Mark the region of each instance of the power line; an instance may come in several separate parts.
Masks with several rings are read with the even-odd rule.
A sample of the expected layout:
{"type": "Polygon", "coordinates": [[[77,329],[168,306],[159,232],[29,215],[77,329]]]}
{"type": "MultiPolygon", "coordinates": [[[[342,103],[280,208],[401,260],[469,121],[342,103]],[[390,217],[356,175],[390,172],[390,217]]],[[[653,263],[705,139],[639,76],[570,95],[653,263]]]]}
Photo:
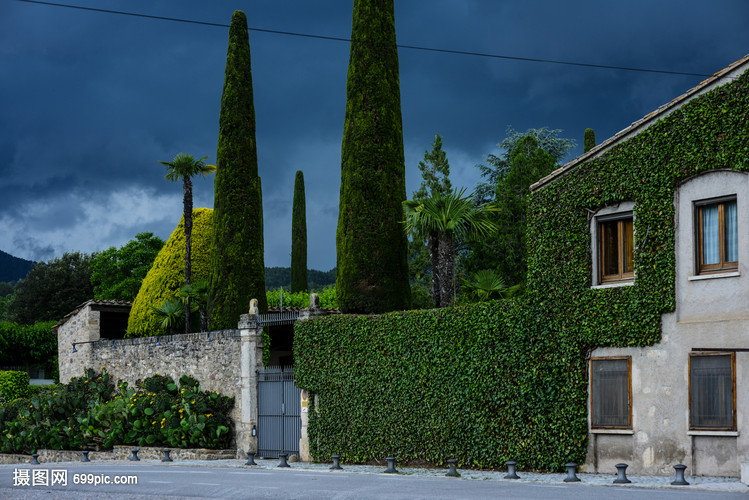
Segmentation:
{"type": "MultiPolygon", "coordinates": [[[[477,52],[408,45],[397,44],[397,48],[432,52],[509,60],[563,65],[592,68],[605,69],[686,76],[705,77],[711,77],[711,74],[683,72],[631,67],[585,63],[550,59],[532,58],[477,52]]],[[[37,0],[14,0],[19,2],[73,9],[107,14],[120,15],[157,20],[226,28],[231,26],[226,24],[178,18],[137,13],[81,6],[48,2],[37,0]]],[[[325,40],[352,43],[350,38],[310,34],[252,27],[248,27],[248,31],[325,40]]]]}

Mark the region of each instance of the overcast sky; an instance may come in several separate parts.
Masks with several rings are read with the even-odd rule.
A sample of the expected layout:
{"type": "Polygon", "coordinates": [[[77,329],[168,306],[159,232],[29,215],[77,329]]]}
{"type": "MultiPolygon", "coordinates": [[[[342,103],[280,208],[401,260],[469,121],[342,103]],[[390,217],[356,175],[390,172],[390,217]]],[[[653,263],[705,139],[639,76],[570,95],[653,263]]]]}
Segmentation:
{"type": "MultiPolygon", "coordinates": [[[[229,28],[102,13],[9,0],[0,0],[0,250],[29,260],[47,260],[68,251],[92,252],[123,244],[147,230],[167,239],[182,215],[182,185],[165,181],[159,160],[170,160],[181,151],[216,162],[219,111],[229,28]]],[[[477,167],[505,136],[508,124],[519,131],[546,126],[579,143],[567,160],[581,153],[584,128],[594,128],[598,143],[700,82],[702,77],[594,68],[402,49],[398,49],[408,196],[420,185],[418,165],[436,132],[442,134],[454,185],[472,190],[480,180],[477,167]]],[[[749,2],[742,0],[634,0],[622,1],[483,0],[397,0],[395,11],[398,44],[528,58],[690,73],[711,74],[749,53],[749,2]]],[[[349,45],[345,42],[250,31],[259,167],[263,186],[266,266],[290,266],[291,210],[295,170],[304,171],[307,205],[309,268],[324,270],[334,267],[342,137],[349,45]]],[[[244,10],[251,28],[350,38],[352,0],[215,1],[179,0],[66,0],[59,3],[229,25],[233,10],[244,10]]],[[[194,207],[213,207],[213,179],[195,181],[194,207]]]]}

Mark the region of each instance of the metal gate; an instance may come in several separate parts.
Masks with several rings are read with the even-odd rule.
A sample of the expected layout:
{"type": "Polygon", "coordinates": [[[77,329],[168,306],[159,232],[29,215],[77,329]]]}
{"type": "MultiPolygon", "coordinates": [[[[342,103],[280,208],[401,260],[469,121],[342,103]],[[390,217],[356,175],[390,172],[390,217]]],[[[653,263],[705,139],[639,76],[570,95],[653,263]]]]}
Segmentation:
{"type": "Polygon", "coordinates": [[[268,458],[278,458],[280,453],[299,454],[299,441],[301,437],[301,414],[300,391],[294,384],[292,367],[270,366],[258,372],[258,456],[268,458]]]}

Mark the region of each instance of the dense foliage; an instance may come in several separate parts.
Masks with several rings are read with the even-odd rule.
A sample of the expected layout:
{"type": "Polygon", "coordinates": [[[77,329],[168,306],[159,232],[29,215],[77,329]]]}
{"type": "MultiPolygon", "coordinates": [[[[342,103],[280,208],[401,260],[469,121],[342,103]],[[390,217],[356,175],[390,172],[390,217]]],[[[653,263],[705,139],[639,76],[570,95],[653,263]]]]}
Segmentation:
{"type": "MultiPolygon", "coordinates": [[[[127,337],[138,337],[156,335],[167,333],[161,327],[161,322],[152,307],[158,307],[165,302],[174,298],[185,283],[184,269],[185,255],[185,237],[182,220],[158,254],[141,287],[131,309],[128,321],[127,337]]],[[[205,208],[193,210],[192,255],[192,273],[193,281],[208,280],[212,216],[213,210],[205,208]]]]}
{"type": "Polygon", "coordinates": [[[588,151],[596,146],[596,142],[594,130],[590,128],[586,128],[584,132],[584,152],[588,152],[588,151]]]}
{"type": "Polygon", "coordinates": [[[58,348],[56,334],[51,330],[55,322],[39,322],[32,325],[23,325],[11,322],[0,322],[0,366],[16,366],[31,369],[42,368],[47,378],[57,378],[58,367],[57,356],[58,348]]]}
{"type": "Polygon", "coordinates": [[[255,129],[255,119],[249,41],[246,16],[242,11],[235,11],[231,22],[219,123],[219,134],[215,183],[213,227],[210,256],[210,317],[212,329],[236,328],[241,313],[246,312],[250,299],[258,298],[260,311],[266,311],[265,298],[262,193],[258,171],[255,129]]]}
{"type": "Polygon", "coordinates": [[[137,233],[136,237],[119,248],[112,247],[94,255],[91,261],[91,281],[94,286],[94,298],[100,300],[120,300],[133,302],[146,275],[152,266],[158,252],[164,245],[164,241],[150,232],[137,233]]]}
{"type": "Polygon", "coordinates": [[[338,304],[334,286],[329,286],[320,290],[307,292],[307,291],[292,293],[285,290],[277,289],[268,290],[266,293],[267,302],[269,307],[277,307],[281,305],[281,294],[283,297],[283,307],[300,307],[305,308],[309,306],[309,298],[311,293],[317,293],[319,298],[321,308],[337,308],[338,304]]]}
{"type": "Polygon", "coordinates": [[[393,0],[354,0],[343,139],[338,223],[336,236],[337,248],[337,266],[336,289],[339,305],[343,311],[360,312],[380,312],[408,309],[411,303],[407,261],[407,240],[402,224],[401,203],[406,200],[404,159],[397,50],[395,32],[393,0]]]}
{"type": "Polygon", "coordinates": [[[0,371],[0,405],[12,400],[29,396],[29,376],[27,372],[21,371],[9,371],[0,371]]]}
{"type": "Polygon", "coordinates": [[[296,172],[294,190],[292,213],[292,237],[291,260],[291,292],[300,292],[308,290],[307,270],[307,237],[306,206],[304,180],[303,172],[300,170],[296,172]]]}
{"type": "Polygon", "coordinates": [[[98,374],[89,368],[83,377],[73,378],[68,384],[44,388],[29,398],[22,398],[0,405],[0,451],[7,453],[27,453],[42,449],[110,449],[115,445],[228,448],[232,437],[232,423],[228,416],[234,404],[234,400],[214,392],[201,391],[199,383],[191,377],[182,376],[178,387],[171,378],[159,375],[148,378],[133,388],[121,382],[116,389],[110,375],[103,370],[98,374]]]}
{"type": "Polygon", "coordinates": [[[675,310],[675,243],[674,198],[678,184],[691,177],[720,167],[749,172],[749,150],[745,149],[749,128],[749,73],[694,99],[602,155],[580,165],[530,194],[528,210],[528,275],[525,295],[516,299],[437,310],[387,314],[378,317],[344,316],[320,318],[295,324],[296,383],[320,395],[317,412],[310,412],[310,446],[317,461],[339,452],[344,460],[364,461],[390,454],[404,460],[416,458],[442,464],[447,457],[457,457],[461,465],[500,467],[510,458],[526,468],[557,470],[567,461],[583,462],[587,446],[587,355],[599,346],[648,346],[660,341],[662,314],[675,310]],[[591,289],[590,212],[625,201],[635,201],[635,242],[635,286],[591,289]]]}
{"type": "Polygon", "coordinates": [[[71,253],[65,252],[62,257],[55,258],[47,262],[36,263],[23,280],[19,281],[15,288],[14,297],[9,306],[9,316],[11,320],[23,324],[32,324],[39,321],[52,321],[59,320],[79,305],[93,297],[93,287],[90,281],[91,274],[90,265],[91,255],[75,252],[71,253]]]}

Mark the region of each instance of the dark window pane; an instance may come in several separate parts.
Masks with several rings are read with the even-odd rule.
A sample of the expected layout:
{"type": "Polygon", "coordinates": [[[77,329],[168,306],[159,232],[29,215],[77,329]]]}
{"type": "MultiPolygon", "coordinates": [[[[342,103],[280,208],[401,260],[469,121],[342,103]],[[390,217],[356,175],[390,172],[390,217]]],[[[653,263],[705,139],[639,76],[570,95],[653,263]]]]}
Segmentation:
{"type": "Polygon", "coordinates": [[[592,360],[592,390],[593,396],[592,407],[592,426],[597,427],[629,427],[629,384],[628,359],[613,359],[609,360],[592,360]]]}
{"type": "Polygon", "coordinates": [[[618,252],[618,221],[612,221],[601,223],[603,252],[603,261],[602,265],[603,271],[603,275],[619,275],[618,262],[619,255],[618,252]]]}
{"type": "Polygon", "coordinates": [[[692,428],[733,429],[733,414],[732,367],[730,355],[720,356],[692,356],[690,362],[690,404],[691,424],[692,428]]]}

